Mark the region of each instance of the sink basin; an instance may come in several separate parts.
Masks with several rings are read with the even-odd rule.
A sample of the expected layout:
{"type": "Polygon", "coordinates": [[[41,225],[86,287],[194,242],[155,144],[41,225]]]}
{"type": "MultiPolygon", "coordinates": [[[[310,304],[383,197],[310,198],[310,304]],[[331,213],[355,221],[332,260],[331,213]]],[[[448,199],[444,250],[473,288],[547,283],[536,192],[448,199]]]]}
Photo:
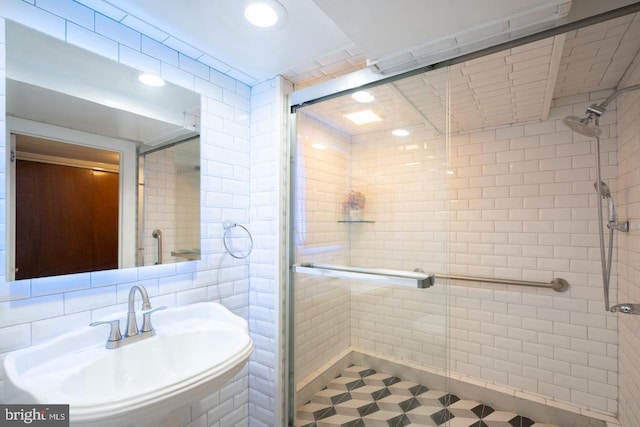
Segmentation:
{"type": "MultiPolygon", "coordinates": [[[[220,387],[243,368],[253,349],[246,322],[217,303],[207,302],[156,312],[152,320],[157,335],[116,349],[105,349],[108,327],[92,328],[88,326],[35,346],[9,353],[4,361],[9,394],[14,403],[69,404],[71,425],[83,426],[128,426],[159,425],[182,407],[207,396],[220,387]]],[[[124,325],[124,312],[120,324],[124,325]]]]}

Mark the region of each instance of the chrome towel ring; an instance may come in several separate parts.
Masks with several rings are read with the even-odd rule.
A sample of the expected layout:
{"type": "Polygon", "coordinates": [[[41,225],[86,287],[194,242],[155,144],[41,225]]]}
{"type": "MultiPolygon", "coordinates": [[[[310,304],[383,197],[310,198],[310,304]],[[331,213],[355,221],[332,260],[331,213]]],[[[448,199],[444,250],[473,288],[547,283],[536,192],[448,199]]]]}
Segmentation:
{"type": "MultiPolygon", "coordinates": [[[[223,224],[224,231],[223,242],[225,248],[229,254],[233,257],[238,259],[242,259],[248,257],[252,251],[253,247],[253,240],[252,236],[250,232],[245,226],[229,221],[225,221],[223,224]],[[243,229],[246,233],[248,237],[249,241],[248,249],[245,249],[246,253],[240,255],[236,253],[234,253],[233,246],[230,241],[233,228],[237,227],[243,229]]],[[[234,252],[238,252],[237,250],[234,252]]]]}

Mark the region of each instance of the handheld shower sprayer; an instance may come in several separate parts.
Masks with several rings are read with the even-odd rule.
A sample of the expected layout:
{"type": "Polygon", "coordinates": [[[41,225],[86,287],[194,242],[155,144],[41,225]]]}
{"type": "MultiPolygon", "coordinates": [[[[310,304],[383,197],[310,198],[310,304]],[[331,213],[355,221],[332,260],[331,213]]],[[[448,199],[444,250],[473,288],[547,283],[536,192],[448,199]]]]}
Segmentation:
{"type": "Polygon", "coordinates": [[[605,182],[601,181],[597,182],[594,182],[593,186],[599,194],[603,199],[610,198],[611,198],[611,192],[608,186],[605,182]]]}
{"type": "Polygon", "coordinates": [[[612,197],[611,192],[607,184],[602,181],[598,181],[593,183],[594,187],[602,199],[608,199],[609,207],[609,223],[615,222],[616,218],[614,202],[612,197]]]}
{"type": "Polygon", "coordinates": [[[615,209],[615,205],[610,189],[607,184],[602,181],[599,181],[599,186],[597,180],[593,185],[596,190],[602,199],[607,199],[609,206],[609,216],[607,226],[607,228],[624,232],[629,232],[629,221],[618,221],[615,209]]]}

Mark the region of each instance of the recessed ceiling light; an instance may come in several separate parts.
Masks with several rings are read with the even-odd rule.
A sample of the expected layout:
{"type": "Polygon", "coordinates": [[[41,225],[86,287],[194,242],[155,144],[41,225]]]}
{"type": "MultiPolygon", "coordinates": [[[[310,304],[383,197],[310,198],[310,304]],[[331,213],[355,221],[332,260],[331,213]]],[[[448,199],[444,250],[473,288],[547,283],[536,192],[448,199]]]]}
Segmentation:
{"type": "Polygon", "coordinates": [[[147,85],[157,87],[164,86],[165,84],[164,80],[158,76],[153,74],[145,73],[141,74],[140,74],[138,78],[140,82],[141,82],[147,85]]]}
{"type": "Polygon", "coordinates": [[[357,125],[362,125],[380,121],[383,119],[380,117],[370,109],[366,109],[368,110],[364,110],[352,113],[347,114],[343,115],[357,125]]]}
{"type": "Polygon", "coordinates": [[[364,91],[360,91],[353,93],[351,96],[354,100],[360,103],[367,103],[371,102],[375,100],[375,97],[369,93],[364,91]]]}
{"type": "Polygon", "coordinates": [[[314,143],[313,145],[312,143],[312,148],[314,148],[320,150],[325,150],[327,148],[324,144],[318,143],[314,143]]]}
{"type": "Polygon", "coordinates": [[[410,132],[404,129],[395,129],[397,130],[393,130],[392,133],[394,136],[403,137],[410,135],[410,132]]]}
{"type": "Polygon", "coordinates": [[[250,0],[252,1],[245,1],[244,14],[245,19],[254,26],[264,29],[270,29],[279,27],[283,23],[286,16],[286,10],[281,4],[274,0],[250,0]]]}

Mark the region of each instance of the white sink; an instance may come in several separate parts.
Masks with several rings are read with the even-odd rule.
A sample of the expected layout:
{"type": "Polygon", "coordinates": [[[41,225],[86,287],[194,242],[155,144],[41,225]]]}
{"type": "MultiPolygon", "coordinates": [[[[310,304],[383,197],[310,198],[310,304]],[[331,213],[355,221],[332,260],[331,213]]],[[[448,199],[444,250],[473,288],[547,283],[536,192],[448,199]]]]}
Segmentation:
{"type": "Polygon", "coordinates": [[[220,387],[243,368],[253,349],[246,322],[219,304],[207,302],[157,312],[151,317],[157,335],[116,349],[106,349],[105,345],[109,331],[108,327],[86,327],[69,333],[42,344],[9,353],[4,361],[9,393],[14,403],[69,404],[71,425],[93,426],[127,426],[160,425],[180,408],[207,396],[220,387]]]}

